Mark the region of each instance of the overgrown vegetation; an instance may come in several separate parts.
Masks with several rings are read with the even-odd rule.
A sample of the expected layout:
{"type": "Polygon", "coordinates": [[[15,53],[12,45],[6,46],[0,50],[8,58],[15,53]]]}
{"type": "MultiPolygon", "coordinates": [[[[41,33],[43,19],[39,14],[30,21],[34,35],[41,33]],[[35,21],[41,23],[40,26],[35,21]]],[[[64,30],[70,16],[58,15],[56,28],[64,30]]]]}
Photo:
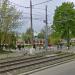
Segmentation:
{"type": "Polygon", "coordinates": [[[0,0],[0,48],[2,44],[3,45],[6,44],[4,45],[9,45],[10,48],[11,45],[15,45],[16,41],[16,36],[14,35],[16,35],[14,31],[15,31],[15,29],[19,27],[20,23],[20,19],[19,19],[21,15],[21,13],[17,10],[16,9],[14,6],[10,5],[8,0],[0,0]]]}

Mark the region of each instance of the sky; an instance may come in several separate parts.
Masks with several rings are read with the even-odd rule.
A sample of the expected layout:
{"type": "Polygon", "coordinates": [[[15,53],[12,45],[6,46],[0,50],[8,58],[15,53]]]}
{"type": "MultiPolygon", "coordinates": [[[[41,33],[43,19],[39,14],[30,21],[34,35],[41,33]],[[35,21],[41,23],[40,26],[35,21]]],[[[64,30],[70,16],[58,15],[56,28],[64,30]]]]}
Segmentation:
{"type": "MultiPolygon", "coordinates": [[[[50,0],[49,2],[39,5],[34,6],[32,11],[33,15],[34,16],[32,17],[36,19],[33,19],[33,26],[34,32],[36,33],[40,32],[43,27],[45,27],[46,24],[43,22],[45,19],[45,8],[47,4],[48,8],[48,25],[51,26],[53,22],[53,18],[56,7],[60,5],[64,2],[74,2],[75,5],[75,0],[50,0]]],[[[30,0],[9,0],[13,6],[14,4],[16,8],[16,9],[21,12],[22,12],[22,17],[21,19],[22,23],[21,21],[21,26],[20,29],[19,27],[17,31],[21,33],[26,31],[30,26],[30,18],[29,20],[30,14],[30,8],[23,8],[26,7],[30,7],[30,0]],[[20,7],[23,6],[25,7],[20,7]]],[[[45,1],[49,1],[47,0],[32,0],[32,4],[34,5],[45,1]]]]}

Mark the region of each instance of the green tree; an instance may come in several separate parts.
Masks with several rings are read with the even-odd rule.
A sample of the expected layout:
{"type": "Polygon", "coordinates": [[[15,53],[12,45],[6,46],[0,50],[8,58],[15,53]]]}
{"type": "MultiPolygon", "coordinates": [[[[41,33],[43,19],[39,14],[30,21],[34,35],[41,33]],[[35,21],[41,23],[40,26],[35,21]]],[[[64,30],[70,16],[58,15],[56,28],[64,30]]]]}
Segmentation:
{"type": "Polygon", "coordinates": [[[75,13],[74,4],[69,2],[65,3],[62,3],[62,5],[56,8],[55,12],[54,19],[52,27],[54,31],[54,33],[58,34],[58,37],[67,39],[68,46],[68,48],[70,44],[70,40],[71,36],[75,36],[75,13]]]}
{"type": "MultiPolygon", "coordinates": [[[[14,6],[10,5],[9,6],[9,1],[7,0],[1,0],[0,5],[0,43],[4,43],[2,42],[7,43],[9,42],[7,41],[9,36],[8,36],[10,32],[12,35],[12,31],[13,31],[17,28],[18,28],[20,24],[19,19],[21,15],[21,13],[17,10],[16,9],[14,6]]],[[[11,37],[10,38],[11,40],[11,37]]]]}
{"type": "Polygon", "coordinates": [[[44,39],[45,35],[45,30],[43,28],[39,34],[38,33],[38,38],[43,39],[44,39]]]}
{"type": "Polygon", "coordinates": [[[25,41],[31,41],[32,36],[31,29],[32,28],[28,28],[25,34],[24,32],[22,35],[22,39],[25,41]]]}

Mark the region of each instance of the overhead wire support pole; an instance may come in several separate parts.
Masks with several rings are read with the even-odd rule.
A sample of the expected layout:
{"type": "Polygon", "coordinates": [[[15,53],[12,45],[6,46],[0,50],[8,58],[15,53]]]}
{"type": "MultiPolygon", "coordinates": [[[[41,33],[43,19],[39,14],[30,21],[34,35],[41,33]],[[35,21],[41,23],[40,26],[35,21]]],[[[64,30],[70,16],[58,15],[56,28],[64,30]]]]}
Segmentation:
{"type": "Polygon", "coordinates": [[[67,28],[67,45],[69,51],[70,48],[70,37],[69,26],[67,28]]]}
{"type": "Polygon", "coordinates": [[[32,47],[33,45],[33,36],[34,38],[33,29],[32,17],[32,1],[30,0],[30,19],[31,31],[31,36],[32,36],[31,41],[32,47]]]}
{"type": "Polygon", "coordinates": [[[48,45],[48,24],[47,13],[47,4],[46,6],[46,11],[45,9],[46,13],[46,27],[45,32],[46,30],[45,35],[45,47],[47,51],[48,45]]]}

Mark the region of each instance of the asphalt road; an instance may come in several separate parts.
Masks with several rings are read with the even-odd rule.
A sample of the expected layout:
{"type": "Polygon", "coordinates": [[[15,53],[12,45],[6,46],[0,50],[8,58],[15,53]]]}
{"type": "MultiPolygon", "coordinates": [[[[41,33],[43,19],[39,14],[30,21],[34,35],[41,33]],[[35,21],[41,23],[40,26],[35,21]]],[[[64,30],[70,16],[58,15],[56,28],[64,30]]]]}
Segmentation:
{"type": "Polygon", "coordinates": [[[43,70],[29,75],[75,75],[75,61],[73,61],[71,62],[57,66],[43,70]]]}

